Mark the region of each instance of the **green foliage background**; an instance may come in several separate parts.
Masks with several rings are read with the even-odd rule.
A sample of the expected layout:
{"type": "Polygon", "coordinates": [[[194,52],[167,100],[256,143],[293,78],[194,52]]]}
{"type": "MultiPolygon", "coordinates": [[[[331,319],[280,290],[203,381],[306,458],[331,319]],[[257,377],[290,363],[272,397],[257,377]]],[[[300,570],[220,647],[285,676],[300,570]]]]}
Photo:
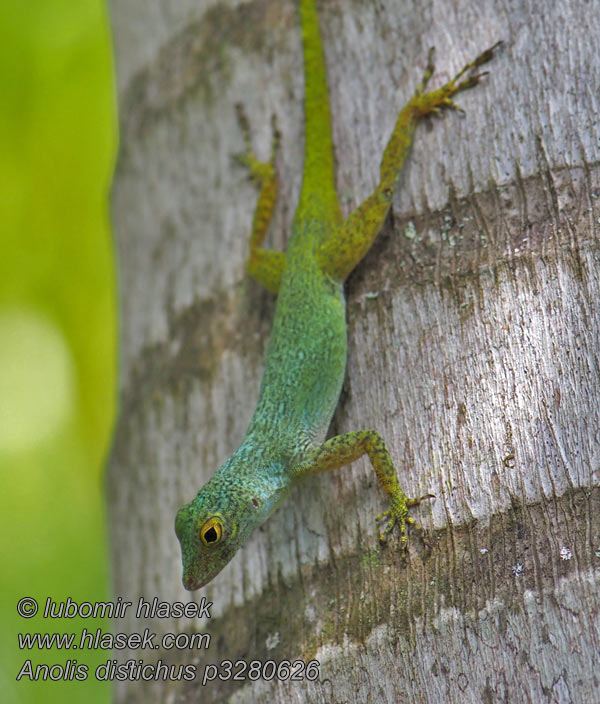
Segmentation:
{"type": "Polygon", "coordinates": [[[110,627],[109,623],[18,618],[15,605],[20,597],[33,596],[43,605],[46,597],[92,601],[109,599],[103,487],[103,471],[115,410],[115,337],[114,264],[108,217],[108,193],[116,146],[115,104],[107,10],[102,0],[0,0],[0,83],[3,95],[0,116],[0,455],[0,515],[1,579],[0,691],[3,703],[108,702],[111,686],[97,683],[92,675],[96,665],[111,657],[111,652],[19,651],[17,632],[63,632],[110,627]],[[92,674],[86,682],[16,682],[17,672],[28,657],[35,663],[64,663],[70,658],[89,665],[92,674]]]}

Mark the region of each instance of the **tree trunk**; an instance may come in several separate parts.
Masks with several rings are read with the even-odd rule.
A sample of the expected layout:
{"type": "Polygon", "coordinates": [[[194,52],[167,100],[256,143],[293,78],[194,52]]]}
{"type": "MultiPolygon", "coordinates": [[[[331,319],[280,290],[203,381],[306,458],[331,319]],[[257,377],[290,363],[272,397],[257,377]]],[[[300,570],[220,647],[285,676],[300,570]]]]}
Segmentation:
{"type": "Polygon", "coordinates": [[[256,401],[275,301],[243,272],[256,191],[229,157],[244,147],[233,104],[244,103],[259,158],[270,153],[270,116],[274,113],[283,136],[277,164],[282,186],[271,235],[272,246],[284,247],[300,186],[303,136],[300,26],[295,1],[279,0],[161,3],[111,0],[119,80],[121,147],[112,199],[121,278],[121,411],[109,471],[108,486],[115,598],[211,601],[210,620],[123,618],[115,631],[210,633],[210,648],[130,651],[118,657],[196,665],[196,681],[131,681],[117,685],[117,702],[221,702],[236,692],[235,702],[591,702],[599,700],[600,588],[599,246],[600,200],[599,92],[600,16],[588,2],[441,2],[331,0],[318,2],[329,76],[339,192],[346,214],[374,188],[382,152],[399,110],[419,82],[430,45],[437,48],[434,87],[499,38],[506,42],[481,86],[457,97],[467,117],[453,113],[421,124],[385,229],[348,282],[349,358],[344,392],[333,423],[335,432],[373,427],[385,437],[408,495],[436,494],[414,514],[433,536],[429,555],[413,533],[408,561],[401,560],[397,539],[380,550],[373,517],[385,507],[385,499],[366,461],[307,481],[210,585],[191,597],[181,586],[180,551],[173,528],[175,514],[241,442],[256,401]],[[265,681],[219,679],[200,685],[207,663],[297,660],[321,662],[317,681],[265,681]]]}

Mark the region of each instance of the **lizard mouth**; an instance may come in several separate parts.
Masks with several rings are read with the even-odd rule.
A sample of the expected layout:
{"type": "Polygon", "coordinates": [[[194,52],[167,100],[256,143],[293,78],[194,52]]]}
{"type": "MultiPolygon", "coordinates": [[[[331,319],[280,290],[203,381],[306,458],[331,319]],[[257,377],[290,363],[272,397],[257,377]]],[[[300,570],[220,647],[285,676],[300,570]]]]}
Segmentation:
{"type": "Polygon", "coordinates": [[[184,588],[189,591],[193,591],[198,589],[203,586],[206,582],[201,581],[194,578],[194,577],[190,575],[188,576],[184,576],[182,580],[184,588]]]}

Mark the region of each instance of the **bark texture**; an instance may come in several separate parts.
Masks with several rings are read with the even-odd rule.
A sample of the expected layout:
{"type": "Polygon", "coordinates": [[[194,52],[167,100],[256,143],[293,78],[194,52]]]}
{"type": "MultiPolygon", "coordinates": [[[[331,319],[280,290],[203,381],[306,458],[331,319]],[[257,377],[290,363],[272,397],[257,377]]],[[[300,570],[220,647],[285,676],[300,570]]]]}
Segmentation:
{"type": "MultiPolygon", "coordinates": [[[[125,682],[116,687],[117,702],[498,702],[594,702],[600,699],[600,313],[600,191],[599,96],[600,14],[585,0],[539,4],[525,0],[401,2],[397,0],[324,0],[318,3],[328,66],[339,191],[347,213],[373,190],[383,149],[399,110],[420,79],[429,46],[436,46],[439,83],[500,37],[506,41],[484,85],[458,97],[467,119],[454,114],[421,125],[389,219],[373,249],[348,281],[349,354],[346,384],[333,425],[336,432],[374,427],[386,438],[408,495],[435,494],[416,514],[433,535],[434,548],[428,556],[414,538],[408,562],[400,561],[395,541],[380,551],[373,519],[386,502],[366,461],[306,482],[203,594],[213,602],[210,621],[126,619],[114,626],[117,631],[208,632],[212,638],[209,650],[156,650],[119,656],[204,665],[225,660],[320,660],[318,681],[125,682]]],[[[300,187],[302,156],[302,81],[299,19],[292,0],[112,0],[121,121],[121,148],[113,194],[113,212],[121,278],[121,412],[107,478],[115,597],[188,601],[180,582],[180,554],[173,528],[174,514],[240,443],[256,401],[274,300],[243,273],[255,191],[229,157],[244,148],[233,105],[242,101],[252,124],[256,152],[268,156],[272,112],[283,134],[278,164],[282,188],[271,236],[273,246],[283,247],[300,187]]]]}

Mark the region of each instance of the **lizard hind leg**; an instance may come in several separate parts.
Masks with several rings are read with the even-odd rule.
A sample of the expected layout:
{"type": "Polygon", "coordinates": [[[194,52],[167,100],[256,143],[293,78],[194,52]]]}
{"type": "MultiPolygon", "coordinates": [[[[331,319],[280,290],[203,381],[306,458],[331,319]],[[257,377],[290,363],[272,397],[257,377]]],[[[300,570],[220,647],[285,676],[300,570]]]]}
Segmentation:
{"type": "Polygon", "coordinates": [[[434,71],[434,50],[430,49],[426,68],[421,81],[412,97],[400,112],[382,158],[380,166],[380,179],[376,188],[346,219],[327,236],[317,251],[318,262],[323,270],[339,281],[344,281],[352,270],[365,255],[381,228],[389,210],[402,167],[409,151],[417,124],[422,117],[430,113],[437,114],[444,108],[462,110],[453,102],[452,97],[459,92],[477,85],[486,72],[466,74],[491,60],[501,41],[497,43],[466,64],[450,81],[440,88],[425,93],[426,86],[434,71]]]}
{"type": "Polygon", "coordinates": [[[248,178],[259,187],[259,196],[254,213],[250,241],[250,250],[247,266],[249,273],[268,290],[277,293],[285,261],[285,254],[279,251],[263,249],[262,245],[267,234],[275,206],[278,188],[278,181],[275,166],[275,159],[280,140],[280,134],[277,128],[275,116],[272,117],[273,140],[269,162],[262,162],[256,159],[251,144],[249,123],[241,105],[237,104],[235,108],[244,139],[245,152],[234,155],[235,160],[248,170],[248,178]]]}

